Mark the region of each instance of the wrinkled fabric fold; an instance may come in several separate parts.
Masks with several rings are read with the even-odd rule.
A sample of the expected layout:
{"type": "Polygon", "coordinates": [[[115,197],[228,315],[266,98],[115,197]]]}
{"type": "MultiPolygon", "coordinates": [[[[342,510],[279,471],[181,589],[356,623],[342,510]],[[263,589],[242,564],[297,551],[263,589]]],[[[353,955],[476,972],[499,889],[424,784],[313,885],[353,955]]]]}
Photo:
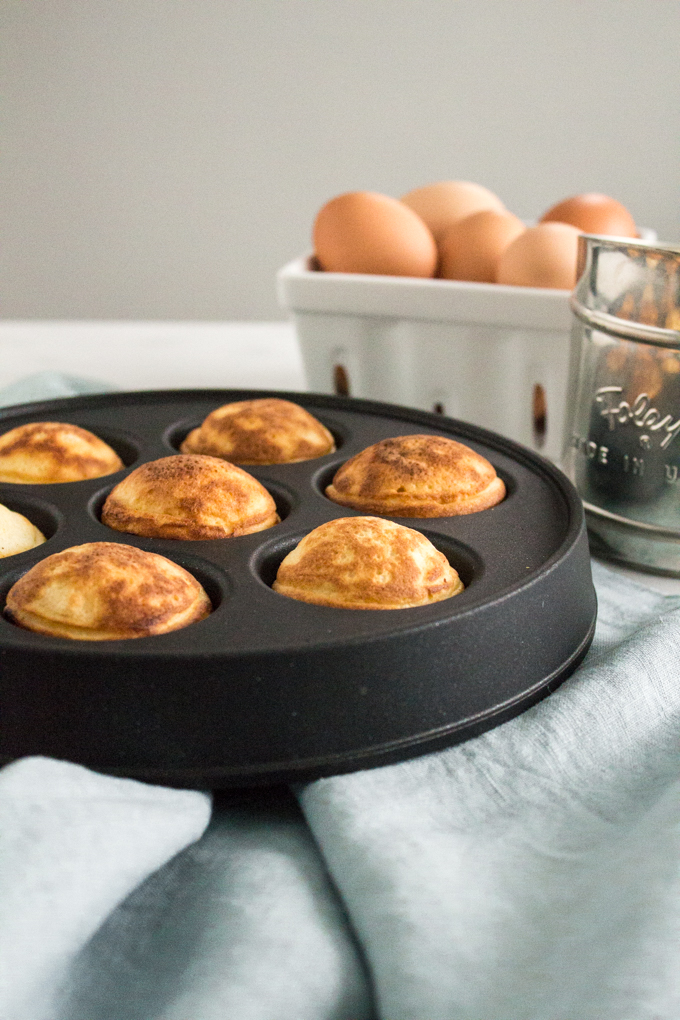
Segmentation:
{"type": "Polygon", "coordinates": [[[600,608],[597,641],[585,664],[555,694],[516,719],[456,748],[386,768],[318,781],[300,792],[300,802],[355,926],[372,972],[380,1017],[401,1020],[609,1020],[672,1020],[680,1014],[680,648],[680,599],[659,596],[596,567],[600,608]]]}
{"type": "Polygon", "coordinates": [[[368,982],[341,904],[331,886],[321,858],[292,796],[285,789],[262,795],[220,799],[204,837],[146,880],[108,920],[71,968],[55,1020],[302,1020],[369,1020],[373,1016],[368,982]]]}
{"type": "Polygon", "coordinates": [[[100,775],[76,765],[44,758],[25,758],[0,770],[0,1016],[5,1020],[52,1020],[60,989],[77,955],[116,907],[148,876],[201,836],[210,818],[210,797],[203,793],[168,789],[100,775]]]}

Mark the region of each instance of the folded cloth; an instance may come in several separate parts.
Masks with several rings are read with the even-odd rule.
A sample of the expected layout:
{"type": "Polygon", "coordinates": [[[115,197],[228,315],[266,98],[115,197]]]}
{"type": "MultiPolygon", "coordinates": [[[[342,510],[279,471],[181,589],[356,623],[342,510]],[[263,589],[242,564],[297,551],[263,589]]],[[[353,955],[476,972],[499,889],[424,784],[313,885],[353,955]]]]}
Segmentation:
{"type": "Polygon", "coordinates": [[[332,888],[322,860],[292,795],[284,788],[259,796],[228,797],[218,800],[210,825],[203,838],[146,881],[105,923],[69,971],[54,1013],[46,1014],[55,1020],[313,1020],[368,1020],[371,1016],[369,985],[340,901],[332,888]]]}
{"type": "Polygon", "coordinates": [[[101,381],[82,377],[67,375],[51,371],[43,371],[22,378],[0,389],[0,407],[41,400],[107,392],[114,392],[117,388],[101,381]]]}
{"type": "Polygon", "coordinates": [[[10,946],[0,1000],[2,1020],[277,1020],[577,1020],[676,1020],[680,1013],[680,753],[680,686],[675,663],[680,635],[680,598],[656,595],[595,565],[601,608],[596,642],[584,666],[551,697],[509,723],[462,745],[401,764],[315,782],[297,791],[309,829],[286,791],[221,800],[202,839],[208,812],[206,796],[96,776],[78,766],[28,758],[0,772],[1,835],[9,845],[1,867],[4,909],[0,919],[0,944],[10,946]]]}
{"type": "Polygon", "coordinates": [[[315,782],[301,791],[300,801],[363,946],[375,986],[379,1017],[411,1020],[678,1020],[680,1009],[680,598],[657,595],[595,564],[600,611],[595,644],[585,664],[557,692],[516,719],[462,745],[398,765],[315,782]]]}
{"type": "Polygon", "coordinates": [[[52,1016],[57,993],[75,957],[104,921],[144,878],[201,836],[210,818],[210,800],[206,793],[179,791],[98,775],[78,766],[48,759],[30,758],[9,765],[0,771],[0,1014],[3,1020],[41,1020],[52,1016]]]}
{"type": "Polygon", "coordinates": [[[599,612],[595,641],[582,667],[554,694],[516,719],[462,745],[393,766],[321,780],[295,791],[302,811],[287,790],[219,798],[206,830],[210,802],[204,793],[176,791],[95,775],[75,765],[29,758],[0,771],[0,947],[0,1018],[6,1020],[376,1020],[678,1020],[680,1003],[680,597],[659,595],[594,563],[599,612]]]}

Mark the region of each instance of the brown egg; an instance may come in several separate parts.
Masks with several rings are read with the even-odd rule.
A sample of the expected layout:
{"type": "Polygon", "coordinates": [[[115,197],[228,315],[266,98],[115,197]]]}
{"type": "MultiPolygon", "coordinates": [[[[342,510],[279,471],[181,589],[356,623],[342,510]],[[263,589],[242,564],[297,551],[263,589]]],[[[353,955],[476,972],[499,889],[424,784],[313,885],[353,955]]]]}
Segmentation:
{"type": "Polygon", "coordinates": [[[511,242],[526,229],[524,223],[511,213],[484,209],[450,225],[443,233],[438,245],[440,258],[438,276],[444,279],[495,283],[498,263],[502,254],[511,242]]]}
{"type": "Polygon", "coordinates": [[[546,288],[573,289],[576,281],[577,248],[580,231],[570,225],[559,222],[551,222],[537,225],[524,231],[505,249],[499,261],[496,282],[500,284],[546,288]]]}
{"type": "Polygon", "coordinates": [[[471,182],[461,181],[444,181],[416,189],[403,196],[401,200],[421,217],[427,225],[437,241],[451,224],[472,214],[484,210],[490,209],[500,212],[505,211],[505,207],[499,198],[485,187],[471,182]]]}
{"type": "Polygon", "coordinates": [[[427,226],[414,211],[392,197],[370,192],[354,192],[338,196],[322,207],[316,218],[313,231],[315,254],[323,271],[422,277],[433,276],[436,268],[437,254],[434,240],[427,226]]]}
{"type": "Polygon", "coordinates": [[[542,217],[540,222],[560,222],[573,225],[583,232],[628,237],[637,237],[638,233],[636,225],[629,211],[619,202],[605,195],[596,193],[586,193],[569,198],[550,208],[542,217]]]}

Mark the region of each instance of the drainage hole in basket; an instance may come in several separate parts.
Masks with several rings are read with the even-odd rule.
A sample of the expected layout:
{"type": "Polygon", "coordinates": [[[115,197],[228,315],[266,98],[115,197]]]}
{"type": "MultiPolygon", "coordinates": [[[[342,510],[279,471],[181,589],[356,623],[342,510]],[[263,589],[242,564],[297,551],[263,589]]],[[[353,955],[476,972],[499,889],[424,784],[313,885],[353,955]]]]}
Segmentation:
{"type": "Polygon", "coordinates": [[[333,385],[335,394],[339,396],[348,397],[351,395],[350,381],[348,373],[345,367],[339,363],[333,366],[333,385]]]}
{"type": "Polygon", "coordinates": [[[532,401],[532,414],[533,434],[534,444],[540,450],[545,444],[547,429],[547,406],[546,393],[544,388],[541,384],[537,383],[533,386],[532,401]]]}

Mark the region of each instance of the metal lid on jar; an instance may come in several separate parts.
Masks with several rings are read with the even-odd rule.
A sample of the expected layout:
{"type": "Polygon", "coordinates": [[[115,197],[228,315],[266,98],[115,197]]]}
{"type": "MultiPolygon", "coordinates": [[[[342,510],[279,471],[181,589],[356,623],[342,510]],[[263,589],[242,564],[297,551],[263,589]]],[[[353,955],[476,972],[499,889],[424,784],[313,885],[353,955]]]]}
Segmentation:
{"type": "Polygon", "coordinates": [[[574,313],[592,327],[622,338],[636,340],[664,347],[680,347],[680,246],[650,243],[636,239],[583,234],[579,239],[576,287],[571,298],[571,306],[574,313]]]}

